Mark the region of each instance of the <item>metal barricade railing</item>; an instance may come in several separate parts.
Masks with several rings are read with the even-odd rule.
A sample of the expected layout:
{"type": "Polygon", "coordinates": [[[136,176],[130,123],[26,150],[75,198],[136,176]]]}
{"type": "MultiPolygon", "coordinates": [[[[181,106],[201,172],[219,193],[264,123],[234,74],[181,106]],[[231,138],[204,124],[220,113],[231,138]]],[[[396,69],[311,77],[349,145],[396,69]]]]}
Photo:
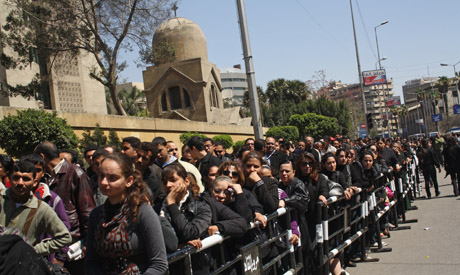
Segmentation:
{"type": "MultiPolygon", "coordinates": [[[[292,235],[290,212],[295,210],[287,207],[277,209],[277,211],[265,216],[267,220],[267,225],[264,230],[268,237],[262,244],[259,239],[241,245],[236,255],[230,259],[225,259],[225,252],[223,248],[224,242],[233,240],[234,239],[217,234],[202,239],[202,247],[198,249],[190,245],[188,245],[168,255],[168,261],[169,265],[182,261],[181,264],[181,270],[182,274],[193,274],[192,265],[192,255],[213,248],[217,248],[218,255],[213,255],[219,263],[216,269],[209,274],[219,274],[230,268],[236,268],[240,269],[238,274],[262,274],[267,273],[271,268],[276,275],[278,272],[276,265],[284,259],[284,272],[287,274],[297,274],[303,267],[301,249],[297,246],[292,245],[288,242],[292,235]],[[272,245],[278,241],[284,242],[284,248],[277,247],[280,251],[276,256],[263,263],[260,254],[260,250],[272,245]],[[276,233],[274,229],[282,224],[286,227],[276,233]],[[283,222],[278,222],[278,219],[283,219],[283,222]]],[[[262,224],[258,223],[250,223],[248,231],[254,230],[262,224]]]]}
{"type": "MultiPolygon", "coordinates": [[[[410,226],[400,226],[398,220],[398,214],[402,214],[402,222],[412,222],[405,219],[404,199],[416,186],[414,162],[409,165],[409,179],[405,189],[401,178],[394,178],[391,172],[383,174],[373,180],[374,189],[369,192],[361,189],[353,195],[352,200],[346,200],[344,196],[328,198],[326,207],[322,202],[318,202],[316,209],[316,246],[313,254],[318,274],[329,274],[329,261],[357,241],[363,256],[366,252],[367,241],[365,237],[369,230],[369,225],[373,226],[372,234],[376,234],[378,246],[373,252],[389,252],[392,248],[383,248],[380,229],[381,218],[386,214],[392,215],[391,221],[396,227],[392,230],[405,229],[410,229],[410,226]],[[387,187],[394,193],[393,199],[383,206],[387,187]]],[[[219,265],[211,274],[219,274],[230,268],[241,268],[240,274],[263,274],[268,273],[279,274],[277,264],[283,262],[285,268],[281,270],[285,274],[295,274],[304,268],[301,245],[295,246],[290,244],[289,240],[292,235],[290,212],[296,210],[287,208],[280,208],[275,212],[265,216],[267,220],[267,225],[264,231],[269,237],[262,242],[259,240],[251,241],[241,246],[237,254],[230,259],[226,259],[223,246],[226,241],[231,241],[229,237],[225,237],[217,234],[203,239],[201,249],[188,245],[177,251],[168,255],[169,265],[182,260],[183,274],[192,274],[192,255],[211,248],[217,248],[218,255],[212,255],[218,258],[219,265]],[[272,245],[281,239],[286,246],[275,256],[263,263],[259,251],[272,245]],[[282,219],[277,225],[283,224],[285,228],[278,232],[274,232],[275,223],[282,219]]],[[[256,224],[251,223],[248,230],[255,230],[256,224]]]]}
{"type": "Polygon", "coordinates": [[[333,258],[344,250],[354,242],[359,240],[367,232],[367,228],[364,224],[368,213],[367,203],[360,188],[359,192],[353,196],[351,200],[347,201],[344,196],[338,197],[330,197],[327,201],[327,207],[322,202],[318,202],[317,213],[317,251],[316,255],[317,259],[317,274],[329,274],[329,260],[333,258]],[[334,240],[336,245],[331,245],[329,241],[334,240]],[[347,235],[347,239],[343,238],[347,235]],[[335,226],[329,226],[333,224],[335,226]]]}

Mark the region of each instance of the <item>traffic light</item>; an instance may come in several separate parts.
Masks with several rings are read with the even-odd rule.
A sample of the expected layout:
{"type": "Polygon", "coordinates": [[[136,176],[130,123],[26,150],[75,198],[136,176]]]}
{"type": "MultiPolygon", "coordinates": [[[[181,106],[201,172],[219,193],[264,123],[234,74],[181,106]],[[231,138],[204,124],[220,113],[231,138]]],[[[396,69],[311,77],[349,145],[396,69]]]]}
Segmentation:
{"type": "Polygon", "coordinates": [[[368,129],[372,129],[373,128],[373,124],[372,115],[373,114],[369,113],[367,115],[366,113],[366,118],[368,129]]]}

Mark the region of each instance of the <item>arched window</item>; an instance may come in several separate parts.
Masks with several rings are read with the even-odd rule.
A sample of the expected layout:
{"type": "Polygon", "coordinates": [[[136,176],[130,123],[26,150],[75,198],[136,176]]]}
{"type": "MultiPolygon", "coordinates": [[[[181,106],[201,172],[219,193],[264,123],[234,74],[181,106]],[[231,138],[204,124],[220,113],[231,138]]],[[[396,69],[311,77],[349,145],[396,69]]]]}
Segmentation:
{"type": "Polygon", "coordinates": [[[167,104],[166,92],[163,92],[161,98],[161,106],[162,112],[166,112],[168,111],[167,104]]]}
{"type": "Polygon", "coordinates": [[[167,112],[167,111],[184,109],[188,108],[192,108],[192,104],[189,92],[184,88],[180,86],[170,86],[161,96],[161,108],[162,112],[167,112]],[[167,104],[169,100],[169,105],[167,104]]]}
{"type": "Polygon", "coordinates": [[[171,110],[183,109],[182,108],[180,86],[173,86],[168,88],[168,93],[171,110]]]}
{"type": "Polygon", "coordinates": [[[185,108],[191,108],[191,103],[190,96],[187,90],[186,89],[182,89],[183,91],[183,95],[185,108]]]}

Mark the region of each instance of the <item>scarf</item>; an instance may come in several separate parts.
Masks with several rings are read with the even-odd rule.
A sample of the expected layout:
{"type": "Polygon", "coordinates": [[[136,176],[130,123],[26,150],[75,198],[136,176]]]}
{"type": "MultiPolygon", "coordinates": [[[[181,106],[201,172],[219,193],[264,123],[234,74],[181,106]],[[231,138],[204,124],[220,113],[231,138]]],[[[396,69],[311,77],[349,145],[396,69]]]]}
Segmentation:
{"type": "Polygon", "coordinates": [[[130,261],[129,258],[133,255],[133,251],[130,242],[128,227],[130,223],[128,219],[129,208],[126,201],[122,203],[121,207],[115,210],[115,214],[110,220],[110,212],[113,213],[114,207],[107,200],[104,204],[100,218],[95,231],[95,247],[97,252],[104,260],[102,266],[104,271],[109,274],[139,274],[139,270],[136,264],[130,261]]]}

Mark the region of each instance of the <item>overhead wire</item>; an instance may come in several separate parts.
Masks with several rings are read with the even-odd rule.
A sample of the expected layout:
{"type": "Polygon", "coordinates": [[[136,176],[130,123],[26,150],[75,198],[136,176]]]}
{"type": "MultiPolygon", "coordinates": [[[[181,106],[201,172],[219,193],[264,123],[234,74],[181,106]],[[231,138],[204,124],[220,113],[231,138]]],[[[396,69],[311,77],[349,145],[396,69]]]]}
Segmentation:
{"type": "Polygon", "coordinates": [[[378,58],[375,52],[372,44],[370,40],[366,26],[365,22],[364,24],[364,19],[362,15],[358,1],[359,0],[355,0],[361,22],[363,26],[364,32],[366,36],[366,37],[369,47],[371,50],[376,60],[378,59],[378,58]]]}
{"type": "Polygon", "coordinates": [[[307,9],[299,0],[295,0],[297,3],[302,9],[315,23],[319,28],[333,40],[336,44],[336,45],[340,45],[341,47],[342,48],[348,52],[352,52],[348,47],[343,44],[343,41],[337,39],[325,28],[322,25],[307,9]]]}

